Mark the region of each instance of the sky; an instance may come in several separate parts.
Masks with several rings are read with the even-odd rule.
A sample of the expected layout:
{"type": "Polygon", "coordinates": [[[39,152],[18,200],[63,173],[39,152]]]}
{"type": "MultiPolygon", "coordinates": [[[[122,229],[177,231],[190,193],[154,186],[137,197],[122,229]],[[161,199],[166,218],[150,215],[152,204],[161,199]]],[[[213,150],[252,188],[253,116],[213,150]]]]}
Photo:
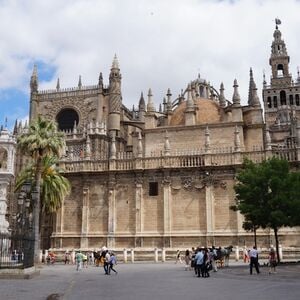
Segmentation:
{"type": "Polygon", "coordinates": [[[39,90],[55,88],[59,76],[61,89],[78,86],[78,79],[81,74],[83,85],[97,85],[99,73],[103,73],[104,83],[108,85],[108,78],[113,58],[116,53],[118,58],[122,75],[122,89],[123,103],[129,108],[137,105],[142,91],[146,94],[151,87],[157,109],[169,87],[174,99],[190,81],[196,79],[199,73],[217,89],[224,82],[226,99],[231,100],[233,92],[233,80],[237,79],[243,104],[247,103],[249,72],[251,66],[259,90],[260,100],[264,70],[268,83],[271,71],[268,63],[276,18],[281,19],[280,29],[290,57],[290,71],[295,79],[300,61],[300,29],[299,22],[300,0],[120,0],[0,0],[0,125],[7,121],[11,129],[16,119],[21,120],[28,118],[30,92],[29,83],[33,65],[37,63],[39,79],[39,90]]]}

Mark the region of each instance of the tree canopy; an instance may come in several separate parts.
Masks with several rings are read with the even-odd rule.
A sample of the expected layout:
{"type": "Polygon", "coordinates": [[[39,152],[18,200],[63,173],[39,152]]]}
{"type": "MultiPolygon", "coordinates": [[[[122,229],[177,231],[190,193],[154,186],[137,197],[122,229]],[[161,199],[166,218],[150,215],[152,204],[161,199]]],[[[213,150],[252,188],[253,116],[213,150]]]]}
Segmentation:
{"type": "Polygon", "coordinates": [[[240,211],[245,216],[244,228],[249,230],[249,223],[255,228],[270,228],[274,230],[277,252],[278,254],[278,229],[284,226],[296,226],[300,225],[300,172],[290,172],[289,164],[286,160],[282,160],[274,157],[264,161],[260,165],[248,160],[245,160],[243,169],[237,174],[237,183],[234,188],[236,193],[236,205],[232,208],[240,211]]]}

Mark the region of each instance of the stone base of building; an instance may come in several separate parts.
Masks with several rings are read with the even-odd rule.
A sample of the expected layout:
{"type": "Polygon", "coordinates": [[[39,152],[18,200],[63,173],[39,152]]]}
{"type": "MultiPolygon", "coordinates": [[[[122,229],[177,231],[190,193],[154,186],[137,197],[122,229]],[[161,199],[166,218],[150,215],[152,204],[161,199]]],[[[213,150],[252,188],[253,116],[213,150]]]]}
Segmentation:
{"type": "Polygon", "coordinates": [[[40,271],[35,268],[36,267],[30,267],[32,268],[18,269],[0,269],[0,279],[31,279],[35,277],[40,275],[40,271]]]}

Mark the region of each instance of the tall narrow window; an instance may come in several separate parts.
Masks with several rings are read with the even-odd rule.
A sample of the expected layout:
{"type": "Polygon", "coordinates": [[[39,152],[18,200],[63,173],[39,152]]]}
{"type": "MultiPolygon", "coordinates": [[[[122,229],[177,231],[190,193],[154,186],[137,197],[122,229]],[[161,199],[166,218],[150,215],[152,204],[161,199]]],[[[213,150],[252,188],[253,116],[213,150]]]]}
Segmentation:
{"type": "Polygon", "coordinates": [[[270,95],[267,99],[267,104],[268,108],[272,108],[272,101],[270,95]]]}
{"type": "Polygon", "coordinates": [[[158,182],[149,182],[149,196],[157,196],[158,194],[158,182]]]}
{"type": "Polygon", "coordinates": [[[273,98],[273,102],[274,108],[277,108],[277,96],[274,96],[273,98]]]}
{"type": "Polygon", "coordinates": [[[299,94],[296,94],[295,99],[296,105],[299,106],[300,104],[299,98],[299,94]]]}
{"type": "Polygon", "coordinates": [[[289,95],[289,103],[290,105],[294,105],[293,95],[289,95]]]}
{"type": "Polygon", "coordinates": [[[280,91],[280,104],[282,105],[286,105],[286,92],[284,91],[280,91]]]}

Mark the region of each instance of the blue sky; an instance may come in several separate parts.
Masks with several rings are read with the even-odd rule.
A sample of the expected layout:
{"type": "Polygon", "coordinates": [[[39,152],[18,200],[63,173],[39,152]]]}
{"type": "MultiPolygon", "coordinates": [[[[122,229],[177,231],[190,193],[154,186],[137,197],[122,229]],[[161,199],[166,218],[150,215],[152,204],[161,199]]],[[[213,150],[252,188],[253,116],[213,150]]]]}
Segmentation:
{"type": "Polygon", "coordinates": [[[218,89],[221,82],[225,84],[225,95],[230,101],[233,91],[233,80],[237,78],[242,101],[246,104],[248,91],[249,67],[253,68],[255,79],[261,96],[262,75],[265,70],[268,81],[270,74],[269,60],[275,17],[281,18],[282,24],[280,28],[291,58],[290,71],[295,78],[297,68],[300,64],[300,31],[299,20],[300,2],[295,0],[243,0],[235,1],[201,0],[173,1],[143,0],[138,1],[130,0],[57,0],[45,1],[35,0],[21,1],[8,0],[0,2],[0,125],[7,116],[10,129],[16,120],[24,120],[28,117],[29,95],[29,83],[34,63],[38,65],[39,89],[55,88],[58,76],[62,88],[77,86],[79,74],[84,85],[93,85],[97,83],[99,72],[103,71],[104,83],[108,82],[109,71],[114,54],[118,56],[123,77],[122,83],[123,103],[130,108],[133,104],[137,105],[141,91],[147,94],[148,88],[152,89],[156,107],[161,102],[168,88],[172,91],[174,98],[192,80],[199,74],[218,89]]]}

